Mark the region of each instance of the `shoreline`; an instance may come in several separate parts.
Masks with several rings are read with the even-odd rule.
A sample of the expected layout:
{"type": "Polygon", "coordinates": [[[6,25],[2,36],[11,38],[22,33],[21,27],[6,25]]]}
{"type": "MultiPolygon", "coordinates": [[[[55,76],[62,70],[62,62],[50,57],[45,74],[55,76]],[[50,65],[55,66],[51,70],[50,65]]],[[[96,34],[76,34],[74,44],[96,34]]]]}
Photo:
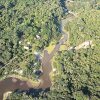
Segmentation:
{"type": "MultiPolygon", "coordinates": [[[[61,45],[67,41],[68,41],[69,37],[69,34],[66,30],[65,32],[64,26],[65,28],[65,24],[62,26],[61,26],[63,34],[62,35],[61,39],[59,40],[59,44],[56,44],[54,48],[50,54],[49,54],[47,50],[44,51],[44,55],[42,59],[42,63],[41,61],[42,65],[42,68],[43,74],[40,78],[39,81],[41,81],[34,84],[39,84],[34,86],[33,87],[33,82],[35,82],[26,78],[25,79],[21,76],[17,75],[9,75],[8,78],[3,79],[2,81],[5,81],[6,79],[13,78],[19,81],[19,83],[24,82],[26,83],[24,85],[28,86],[27,87],[28,88],[26,90],[30,88],[31,87],[36,89],[40,89],[41,88],[45,89],[49,87],[51,87],[52,83],[52,81],[51,77],[52,77],[54,76],[50,74],[52,73],[53,75],[52,70],[52,66],[51,61],[55,53],[59,51],[61,45]],[[51,66],[47,67],[49,63],[49,65],[51,66]],[[45,74],[46,71],[47,74],[45,74]]],[[[5,95],[5,93],[9,94],[9,91],[7,91],[2,94],[5,95]]],[[[11,90],[12,92],[15,90],[17,89],[15,85],[15,89],[13,89],[13,91],[11,90]]],[[[66,24],[68,20],[69,19],[64,19],[67,20],[66,22],[66,24]]],[[[26,88],[25,86],[25,88],[22,88],[22,90],[26,88]]],[[[20,84],[18,84],[19,86],[20,88],[20,84]]],[[[14,84],[16,83],[11,82],[14,84]]]]}

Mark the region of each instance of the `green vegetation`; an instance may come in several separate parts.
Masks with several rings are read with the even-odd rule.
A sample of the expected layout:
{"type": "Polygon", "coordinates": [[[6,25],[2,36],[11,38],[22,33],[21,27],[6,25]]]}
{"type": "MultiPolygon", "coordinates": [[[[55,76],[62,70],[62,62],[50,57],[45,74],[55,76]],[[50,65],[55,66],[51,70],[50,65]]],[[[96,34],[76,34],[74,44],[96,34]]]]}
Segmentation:
{"type": "Polygon", "coordinates": [[[58,0],[48,0],[50,1],[42,0],[0,0],[0,56],[0,66],[3,67],[0,71],[0,77],[1,77],[5,74],[3,73],[13,74],[17,74],[13,71],[19,68],[19,70],[23,70],[24,76],[31,77],[35,76],[32,74],[35,69],[39,69],[40,65],[35,58],[34,54],[33,56],[34,51],[41,52],[42,52],[43,49],[48,46],[50,42],[56,39],[57,40],[59,39],[60,35],[60,29],[59,31],[61,17],[63,13],[62,12],[61,6],[59,6],[59,4],[58,0]],[[37,65],[36,66],[32,67],[35,64],[33,63],[37,63],[37,65]],[[38,66],[38,68],[36,67],[37,66],[38,66]]]}
{"type": "Polygon", "coordinates": [[[83,11],[79,14],[79,17],[74,20],[72,21],[74,22],[67,23],[66,27],[65,27],[70,34],[70,45],[75,45],[75,46],[87,40],[92,40],[94,44],[94,45],[98,45],[98,49],[99,47],[99,42],[100,36],[99,34],[100,30],[99,25],[100,27],[100,19],[99,21],[100,15],[100,11],[98,10],[93,10],[95,9],[89,10],[88,9],[83,11]]]}
{"type": "Polygon", "coordinates": [[[100,30],[99,25],[100,27],[100,11],[94,7],[95,8],[90,8],[89,5],[87,7],[85,2],[82,3],[80,0],[82,6],[84,3],[84,10],[80,5],[78,6],[79,1],[73,3],[78,5],[76,6],[76,11],[75,11],[74,7],[72,11],[78,12],[77,13],[77,18],[76,18],[72,21],[68,23],[67,24],[65,28],[69,33],[70,38],[69,39],[69,46],[72,47],[77,46],[82,43],[88,40],[92,40],[92,45],[94,45],[92,48],[91,44],[88,48],[84,49],[76,50],[75,49],[62,51],[57,55],[55,62],[56,60],[55,66],[59,67],[58,72],[59,73],[55,78],[54,85],[53,85],[49,95],[50,95],[50,100],[54,99],[55,100],[88,100],[90,97],[90,100],[99,100],[100,96],[100,90],[99,86],[100,82],[100,75],[99,77],[100,71],[100,56],[99,58],[100,52],[100,33],[99,35],[100,30]],[[78,8],[77,7],[80,7],[80,9],[78,8]]]}
{"type": "MultiPolygon", "coordinates": [[[[44,90],[39,92],[37,89],[35,96],[32,92],[30,94],[26,93],[19,93],[15,92],[9,95],[8,98],[12,100],[14,99],[23,100],[27,99],[28,100],[84,100],[99,100],[100,98],[100,56],[99,58],[100,52],[100,16],[100,0],[71,0],[75,2],[67,4],[68,9],[75,13],[77,13],[77,17],[72,21],[66,24],[65,29],[65,30],[69,32],[69,39],[68,43],[69,47],[73,47],[73,49],[69,50],[59,51],[59,53],[55,55],[54,59],[53,60],[53,66],[58,69],[55,72],[55,74],[52,86],[49,92],[44,90]],[[88,40],[91,40],[93,46],[90,45],[86,48],[82,48],[78,50],[75,50],[74,46],[75,47],[88,40]]],[[[56,40],[57,41],[60,37],[60,31],[59,29],[62,16],[64,16],[65,18],[63,11],[62,6],[65,1],[60,5],[60,4],[59,0],[1,0],[0,3],[0,23],[1,21],[0,28],[0,48],[1,46],[0,53],[1,53],[0,64],[2,68],[0,70],[0,77],[5,76],[5,72],[9,72],[6,75],[6,76],[10,74],[19,74],[11,70],[19,69],[24,71],[22,76],[24,76],[33,80],[37,78],[36,77],[34,73],[33,74],[34,70],[37,70],[41,67],[40,62],[37,61],[35,55],[33,55],[35,49],[35,51],[43,52],[42,51],[42,50],[49,46],[52,48],[51,43],[56,40]],[[26,51],[23,47],[28,43],[26,42],[30,42],[30,49],[26,51]],[[36,37],[37,34],[40,38],[40,39],[36,37]],[[35,66],[34,63],[38,63],[35,66]],[[21,44],[19,43],[21,40],[21,44]],[[6,64],[9,63],[10,61],[10,64],[6,64]]]]}

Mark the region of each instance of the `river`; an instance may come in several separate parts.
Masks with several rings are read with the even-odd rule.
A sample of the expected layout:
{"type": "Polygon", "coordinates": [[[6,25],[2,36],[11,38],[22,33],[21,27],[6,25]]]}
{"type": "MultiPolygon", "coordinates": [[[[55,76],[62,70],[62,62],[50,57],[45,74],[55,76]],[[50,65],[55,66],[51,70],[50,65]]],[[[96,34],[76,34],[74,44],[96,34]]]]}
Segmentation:
{"type": "Polygon", "coordinates": [[[51,60],[56,52],[59,51],[60,46],[67,40],[67,35],[64,31],[63,33],[63,27],[65,26],[61,26],[63,35],[63,38],[59,40],[58,44],[56,44],[52,52],[49,54],[47,50],[44,50],[44,54],[41,61],[42,68],[42,72],[43,72],[42,76],[40,76],[40,81],[39,85],[36,86],[38,87],[33,87],[32,83],[31,83],[28,81],[24,81],[14,77],[9,77],[5,79],[0,81],[0,100],[4,100],[3,99],[4,92],[5,93],[9,91],[13,91],[12,92],[16,90],[16,89],[23,90],[27,90],[31,88],[39,89],[43,88],[41,89],[47,89],[45,88],[51,87],[52,83],[50,78],[50,74],[52,70],[51,60]]]}

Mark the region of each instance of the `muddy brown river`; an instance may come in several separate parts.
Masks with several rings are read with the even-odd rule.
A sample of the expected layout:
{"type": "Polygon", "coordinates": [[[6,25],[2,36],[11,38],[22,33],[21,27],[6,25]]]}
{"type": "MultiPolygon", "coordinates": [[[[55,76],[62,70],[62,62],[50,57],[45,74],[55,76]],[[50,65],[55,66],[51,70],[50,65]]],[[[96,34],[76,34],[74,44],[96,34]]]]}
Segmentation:
{"type": "Polygon", "coordinates": [[[60,47],[67,39],[67,33],[66,35],[63,31],[64,35],[63,33],[64,37],[63,38],[59,40],[58,44],[55,45],[55,47],[51,53],[49,54],[47,50],[44,50],[44,54],[41,61],[42,69],[43,73],[41,77],[40,75],[40,82],[38,86],[37,87],[33,87],[32,85],[33,84],[28,81],[24,81],[14,77],[9,77],[5,79],[0,81],[0,100],[4,100],[3,99],[4,92],[5,93],[9,91],[13,91],[12,92],[16,90],[16,89],[23,90],[27,90],[31,88],[40,89],[40,88],[45,89],[51,87],[52,83],[50,77],[50,73],[52,70],[51,60],[56,52],[58,51],[60,47]]]}

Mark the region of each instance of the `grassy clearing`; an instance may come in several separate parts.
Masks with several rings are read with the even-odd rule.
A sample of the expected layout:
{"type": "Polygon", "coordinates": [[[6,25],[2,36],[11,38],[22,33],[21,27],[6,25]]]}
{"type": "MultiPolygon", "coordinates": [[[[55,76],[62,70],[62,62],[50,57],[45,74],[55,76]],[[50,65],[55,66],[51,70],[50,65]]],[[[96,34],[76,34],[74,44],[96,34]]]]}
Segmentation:
{"type": "Polygon", "coordinates": [[[49,54],[52,52],[55,46],[54,42],[51,42],[49,46],[44,49],[47,50],[49,54]]]}

